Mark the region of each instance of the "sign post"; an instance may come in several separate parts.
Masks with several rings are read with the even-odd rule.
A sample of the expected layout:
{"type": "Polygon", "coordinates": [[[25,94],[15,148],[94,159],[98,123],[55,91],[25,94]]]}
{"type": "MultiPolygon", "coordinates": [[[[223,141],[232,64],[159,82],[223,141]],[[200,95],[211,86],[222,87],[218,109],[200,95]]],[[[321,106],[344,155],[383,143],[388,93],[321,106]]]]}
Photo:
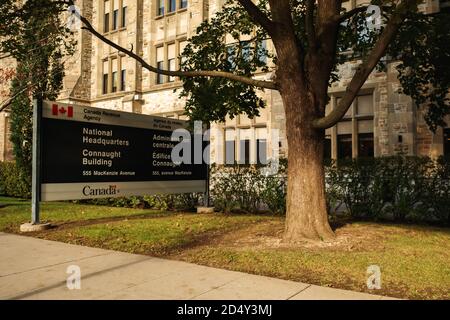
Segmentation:
{"type": "Polygon", "coordinates": [[[32,120],[33,125],[32,136],[32,184],[31,215],[31,223],[25,223],[20,226],[20,231],[25,232],[41,231],[51,227],[50,223],[40,223],[40,205],[41,185],[40,181],[41,173],[41,131],[42,109],[43,104],[42,99],[35,99],[33,102],[33,116],[32,120]]]}
{"type": "Polygon", "coordinates": [[[41,131],[42,105],[42,99],[36,99],[33,103],[33,131],[32,154],[32,216],[31,223],[35,225],[40,223],[40,195],[41,187],[40,183],[41,165],[41,139],[40,135],[41,131]]]}

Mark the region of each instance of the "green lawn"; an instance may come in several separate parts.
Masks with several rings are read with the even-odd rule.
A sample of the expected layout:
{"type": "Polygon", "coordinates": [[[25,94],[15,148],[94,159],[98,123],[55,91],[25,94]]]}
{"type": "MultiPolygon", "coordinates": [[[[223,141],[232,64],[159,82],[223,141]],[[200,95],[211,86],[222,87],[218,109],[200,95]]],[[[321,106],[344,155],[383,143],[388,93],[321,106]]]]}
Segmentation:
{"type": "MultiPolygon", "coordinates": [[[[346,222],[336,229],[337,239],[333,242],[305,242],[292,247],[280,241],[283,230],[283,217],[264,215],[238,215],[179,213],[150,210],[115,208],[67,203],[45,203],[42,207],[42,220],[48,220],[55,224],[56,228],[31,235],[41,238],[182,260],[200,264],[299,281],[315,284],[405,298],[432,299],[450,299],[450,229],[425,226],[400,225],[364,222],[346,222]],[[367,268],[371,264],[379,265],[382,273],[382,289],[373,291],[366,288],[367,268]]],[[[0,197],[0,203],[7,205],[0,209],[0,231],[17,232],[20,224],[29,220],[30,202],[0,197]]]]}

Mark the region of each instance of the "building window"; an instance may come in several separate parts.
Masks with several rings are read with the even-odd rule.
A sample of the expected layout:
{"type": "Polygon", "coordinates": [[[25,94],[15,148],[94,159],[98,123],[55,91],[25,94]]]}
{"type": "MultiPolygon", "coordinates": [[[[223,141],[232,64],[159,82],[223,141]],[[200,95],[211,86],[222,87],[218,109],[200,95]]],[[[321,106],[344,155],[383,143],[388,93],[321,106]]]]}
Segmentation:
{"type": "MultiPolygon", "coordinates": [[[[225,134],[225,154],[223,158],[217,158],[217,162],[229,164],[236,163],[248,165],[249,164],[255,164],[264,165],[268,164],[270,155],[268,134],[268,130],[266,126],[267,120],[262,116],[251,119],[244,115],[240,115],[232,119],[228,115],[225,124],[224,132],[225,134]]],[[[264,113],[264,109],[260,112],[264,113]]]]}
{"type": "Polygon", "coordinates": [[[174,12],[176,9],[176,0],[168,0],[169,5],[168,12],[174,12]]]}
{"type": "Polygon", "coordinates": [[[108,93],[109,77],[109,61],[107,60],[105,61],[103,61],[103,75],[102,92],[103,94],[107,94],[108,93]]]}
{"type": "Polygon", "coordinates": [[[267,42],[268,41],[264,40],[259,43],[258,42],[257,49],[258,53],[257,51],[258,58],[260,62],[265,63],[267,62],[267,42]]]}
{"type": "Polygon", "coordinates": [[[361,133],[359,134],[358,135],[358,157],[373,157],[374,155],[374,140],[373,133],[361,133]]]}
{"type": "Polygon", "coordinates": [[[186,0],[180,0],[180,7],[178,8],[182,9],[186,8],[188,4],[188,1],[186,0]]]}
{"type": "Polygon", "coordinates": [[[252,59],[251,51],[250,42],[246,41],[244,41],[241,43],[242,51],[241,50],[242,57],[246,62],[250,62],[252,59]]]}
{"type": "Polygon", "coordinates": [[[104,33],[109,32],[109,24],[110,8],[110,4],[109,0],[108,0],[104,2],[104,33]]]}
{"type": "Polygon", "coordinates": [[[113,0],[113,8],[112,25],[112,30],[117,30],[118,26],[119,10],[119,0],[113,0]]]}
{"type": "Polygon", "coordinates": [[[121,84],[120,89],[121,91],[125,91],[126,89],[126,84],[125,86],[126,80],[126,71],[127,70],[123,69],[121,71],[121,84]]]}
{"type": "MultiPolygon", "coordinates": [[[[160,46],[162,47],[157,47],[156,50],[157,68],[162,70],[163,68],[164,70],[164,46],[160,46]]],[[[161,84],[164,83],[164,75],[158,73],[156,76],[156,82],[157,84],[161,84]]]]}
{"type": "Polygon", "coordinates": [[[263,165],[267,164],[267,140],[265,139],[258,139],[256,140],[257,152],[257,164],[259,165],[263,165]]]}
{"type": "MultiPolygon", "coordinates": [[[[374,128],[373,118],[374,114],[373,103],[373,95],[361,93],[357,96],[341,121],[337,123],[335,127],[326,130],[326,135],[329,141],[325,141],[324,158],[330,157],[339,159],[343,158],[360,157],[374,157],[374,140],[373,136],[374,128]]],[[[341,97],[331,97],[330,103],[327,107],[325,113],[328,114],[332,109],[337,107],[341,101],[341,97]]]]}
{"type": "Polygon", "coordinates": [[[337,143],[338,159],[352,158],[352,135],[350,134],[343,134],[337,136],[337,143]]]}
{"type": "MultiPolygon", "coordinates": [[[[246,165],[251,163],[250,162],[251,151],[254,152],[255,149],[251,150],[251,143],[253,137],[254,139],[254,135],[252,134],[254,129],[249,128],[247,129],[239,129],[238,132],[239,136],[238,137],[238,164],[242,164],[246,165]]],[[[256,159],[256,156],[253,156],[252,159],[256,159]]],[[[255,164],[255,161],[251,162],[255,164]]]]}
{"type": "Polygon", "coordinates": [[[235,145],[235,130],[233,129],[226,129],[225,132],[225,164],[226,164],[230,165],[235,163],[236,156],[235,145]]]}
{"type": "Polygon", "coordinates": [[[112,81],[112,87],[111,89],[113,93],[118,91],[118,59],[116,58],[113,59],[112,60],[112,65],[111,63],[112,69],[111,77],[112,81]]]}
{"type": "Polygon", "coordinates": [[[113,57],[103,61],[103,65],[102,92],[104,94],[113,93],[119,91],[125,91],[126,81],[126,70],[124,66],[124,58],[113,57]],[[119,63],[119,58],[120,60],[120,66],[119,63]]]}
{"type": "Polygon", "coordinates": [[[250,164],[250,140],[248,139],[242,139],[244,140],[240,140],[239,147],[240,148],[239,151],[240,155],[239,164],[243,164],[247,165],[250,164]]]}
{"type": "Polygon", "coordinates": [[[121,23],[121,27],[125,27],[126,26],[126,22],[127,10],[126,0],[123,0],[122,3],[122,12],[121,23]]]}
{"type": "Polygon", "coordinates": [[[183,41],[179,41],[178,45],[179,49],[179,60],[180,66],[186,59],[183,55],[184,50],[187,44],[187,41],[185,40],[181,40],[183,41]]]}
{"type": "Polygon", "coordinates": [[[355,102],[356,106],[356,113],[358,116],[373,115],[373,97],[370,93],[370,95],[363,95],[357,96],[357,98],[355,102]]]}
{"type": "MultiPolygon", "coordinates": [[[[168,57],[168,67],[169,71],[175,71],[176,69],[176,53],[175,51],[176,47],[174,43],[173,44],[169,44],[167,47],[168,57]]],[[[171,76],[169,76],[169,80],[167,81],[171,82],[175,81],[175,77],[171,76]]]]}
{"type": "Polygon", "coordinates": [[[164,15],[164,4],[165,0],[159,0],[158,3],[157,15],[160,16],[164,15]]]}
{"type": "Polygon", "coordinates": [[[264,126],[264,128],[256,128],[255,130],[256,146],[256,163],[259,165],[265,165],[268,163],[267,150],[267,130],[264,126]]]}

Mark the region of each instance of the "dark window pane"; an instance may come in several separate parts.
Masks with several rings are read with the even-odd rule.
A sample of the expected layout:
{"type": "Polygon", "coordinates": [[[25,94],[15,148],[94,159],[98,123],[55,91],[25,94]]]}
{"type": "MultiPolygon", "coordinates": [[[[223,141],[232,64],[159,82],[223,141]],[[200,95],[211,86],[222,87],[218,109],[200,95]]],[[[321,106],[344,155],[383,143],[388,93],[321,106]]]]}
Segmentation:
{"type": "Polygon", "coordinates": [[[338,159],[351,158],[352,158],[352,135],[350,134],[346,134],[344,135],[339,135],[338,134],[337,139],[338,159]]]}
{"type": "Polygon", "coordinates": [[[125,87],[126,75],[126,70],[121,70],[121,86],[120,90],[123,91],[125,91],[125,87]]]}
{"type": "MultiPolygon", "coordinates": [[[[157,74],[157,84],[162,84],[164,81],[164,75],[160,74],[157,74]]],[[[164,63],[165,62],[161,61],[157,63],[157,68],[159,69],[163,69],[164,67],[164,63]]]]}
{"type": "Polygon", "coordinates": [[[167,12],[172,12],[176,10],[176,0],[169,0],[169,11],[167,12]]]}
{"type": "Polygon", "coordinates": [[[267,158],[267,140],[265,139],[257,139],[257,164],[264,165],[268,163],[267,158]]]}
{"type": "MultiPolygon", "coordinates": [[[[171,71],[175,71],[175,59],[169,59],[168,62],[169,70],[171,71]]],[[[173,82],[175,79],[175,77],[169,76],[168,81],[169,82],[173,82]]]]}
{"type": "Polygon", "coordinates": [[[234,45],[228,45],[227,48],[227,60],[229,63],[231,68],[235,68],[236,64],[235,63],[235,57],[236,49],[234,45]]]}
{"type": "Polygon", "coordinates": [[[371,133],[365,133],[363,134],[359,134],[358,137],[358,157],[373,157],[374,155],[374,141],[373,134],[371,133]]]}
{"type": "Polygon", "coordinates": [[[263,63],[266,63],[267,61],[267,44],[266,40],[264,40],[258,44],[258,53],[259,61],[263,63]]]}
{"type": "Polygon", "coordinates": [[[450,157],[450,128],[446,128],[445,130],[444,128],[444,156],[446,157],[450,157]]]}
{"type": "Polygon", "coordinates": [[[157,15],[164,15],[164,1],[166,0],[159,0],[158,11],[157,10],[157,15]]]}
{"type": "Polygon", "coordinates": [[[242,53],[241,51],[242,57],[247,62],[251,60],[250,43],[248,42],[244,42],[240,45],[242,45],[242,53]]]}
{"type": "Polygon", "coordinates": [[[226,164],[234,164],[235,162],[235,141],[231,140],[225,142],[225,160],[226,164]]]}
{"type": "Polygon", "coordinates": [[[112,72],[112,92],[116,92],[117,90],[117,72],[112,72]]]}
{"type": "Polygon", "coordinates": [[[122,18],[121,27],[125,27],[126,25],[126,18],[127,8],[126,6],[122,8],[122,18]]]}
{"type": "Polygon", "coordinates": [[[104,74],[103,77],[103,94],[106,94],[108,91],[108,74],[104,74]]]}
{"type": "Polygon", "coordinates": [[[105,34],[107,32],[109,32],[109,13],[106,13],[104,19],[104,30],[105,34]]]}
{"type": "Polygon", "coordinates": [[[241,140],[240,143],[240,164],[250,164],[250,140],[241,140]]]}
{"type": "Polygon", "coordinates": [[[117,29],[118,25],[118,10],[114,10],[113,13],[113,24],[112,29],[115,30],[117,29]]]}
{"type": "Polygon", "coordinates": [[[182,8],[186,8],[188,3],[188,1],[186,0],[180,0],[180,9],[182,8]]]}
{"type": "Polygon", "coordinates": [[[331,139],[329,136],[325,138],[324,145],[324,159],[331,159],[331,139]]]}

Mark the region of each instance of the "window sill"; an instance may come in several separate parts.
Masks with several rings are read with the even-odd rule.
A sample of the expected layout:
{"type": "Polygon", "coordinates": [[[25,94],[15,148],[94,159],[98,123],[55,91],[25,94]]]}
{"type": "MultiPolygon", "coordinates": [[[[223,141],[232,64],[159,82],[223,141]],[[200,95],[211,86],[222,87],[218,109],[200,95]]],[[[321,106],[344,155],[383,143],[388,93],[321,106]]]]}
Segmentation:
{"type": "Polygon", "coordinates": [[[355,117],[353,118],[360,120],[370,120],[374,118],[374,115],[372,114],[367,114],[365,115],[355,115],[355,117]]]}
{"type": "Polygon", "coordinates": [[[120,28],[106,32],[103,33],[104,36],[107,36],[112,35],[119,32],[126,31],[127,28],[125,27],[120,27],[120,28]]]}
{"type": "Polygon", "coordinates": [[[169,12],[168,12],[162,15],[156,15],[154,19],[156,20],[163,19],[161,18],[172,16],[178,13],[182,13],[187,11],[189,9],[186,7],[184,8],[179,9],[169,12]]]}
{"type": "Polygon", "coordinates": [[[97,96],[97,99],[100,100],[104,100],[114,98],[120,98],[126,95],[127,93],[127,91],[118,91],[113,93],[109,93],[103,94],[103,93],[97,96]]]}
{"type": "Polygon", "coordinates": [[[181,87],[182,85],[182,81],[178,80],[176,80],[172,82],[165,82],[160,84],[156,84],[156,83],[152,85],[148,88],[148,91],[157,91],[171,89],[177,89],[181,87]]]}

